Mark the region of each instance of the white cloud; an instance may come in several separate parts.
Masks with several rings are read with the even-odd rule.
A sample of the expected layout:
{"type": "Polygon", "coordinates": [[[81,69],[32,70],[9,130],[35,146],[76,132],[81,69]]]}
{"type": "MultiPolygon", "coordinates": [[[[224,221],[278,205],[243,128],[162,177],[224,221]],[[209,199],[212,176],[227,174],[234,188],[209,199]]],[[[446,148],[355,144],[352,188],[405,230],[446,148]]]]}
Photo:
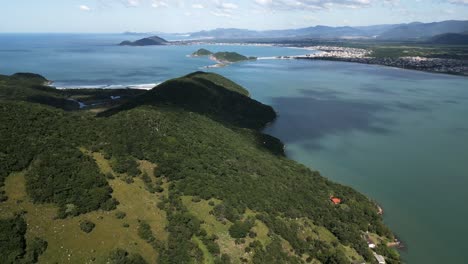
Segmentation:
{"type": "Polygon", "coordinates": [[[256,3],[262,5],[270,5],[274,2],[271,0],[255,0],[256,3]]]}
{"type": "Polygon", "coordinates": [[[197,9],[202,9],[205,7],[201,4],[194,4],[193,3],[192,8],[197,9]]]}
{"type": "Polygon", "coordinates": [[[136,7],[140,5],[140,1],[138,0],[127,0],[127,5],[131,7],[136,7]]]}
{"type": "MultiPolygon", "coordinates": [[[[353,8],[357,8],[368,7],[374,4],[381,3],[390,3],[394,4],[399,2],[399,0],[335,0],[253,0],[258,6],[279,10],[319,10],[330,9],[338,7],[353,8]]],[[[468,1],[468,0],[451,0],[454,1],[468,1]]]]}
{"type": "Polygon", "coordinates": [[[222,8],[225,9],[236,9],[239,7],[235,4],[231,3],[221,3],[222,8]]]}
{"type": "Polygon", "coordinates": [[[229,2],[225,2],[221,0],[211,0],[212,4],[212,6],[211,4],[212,10],[209,12],[213,15],[219,17],[227,17],[231,18],[234,17],[234,11],[240,7],[236,4],[229,2]]]}
{"type": "Polygon", "coordinates": [[[232,15],[228,13],[223,12],[211,11],[210,13],[215,16],[220,17],[230,17],[228,18],[232,17],[232,15]]]}
{"type": "Polygon", "coordinates": [[[91,11],[91,8],[89,6],[85,5],[80,5],[79,8],[81,11],[91,11]]]}
{"type": "Polygon", "coordinates": [[[449,2],[453,4],[455,4],[468,5],[468,0],[450,0],[449,2]]]}
{"type": "Polygon", "coordinates": [[[167,7],[169,6],[167,2],[160,0],[153,0],[151,6],[154,8],[167,7]]]}

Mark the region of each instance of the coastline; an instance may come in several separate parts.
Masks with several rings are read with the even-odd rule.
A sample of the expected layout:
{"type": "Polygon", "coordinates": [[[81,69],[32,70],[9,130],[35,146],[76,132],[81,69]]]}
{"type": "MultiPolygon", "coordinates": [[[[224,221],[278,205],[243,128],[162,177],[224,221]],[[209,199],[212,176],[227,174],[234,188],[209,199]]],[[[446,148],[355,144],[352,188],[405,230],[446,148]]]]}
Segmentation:
{"type": "Polygon", "coordinates": [[[307,50],[313,50],[318,51],[317,53],[297,56],[293,56],[294,59],[315,60],[347,62],[382,66],[408,70],[414,70],[423,72],[443,74],[468,77],[468,61],[464,60],[450,59],[432,58],[412,56],[404,57],[384,57],[380,58],[372,56],[372,51],[366,49],[341,47],[337,46],[313,46],[309,47],[295,47],[307,50]]]}
{"type": "MultiPolygon", "coordinates": [[[[227,43],[223,42],[215,43],[211,42],[209,43],[201,41],[194,41],[192,42],[185,42],[184,45],[207,45],[230,46],[256,46],[281,47],[305,50],[315,52],[302,55],[288,56],[280,55],[272,57],[258,57],[257,60],[292,59],[317,60],[347,62],[382,66],[408,70],[414,70],[423,72],[443,74],[468,77],[468,61],[464,60],[438,58],[420,57],[411,56],[405,57],[372,57],[372,51],[367,49],[357,48],[351,48],[336,46],[297,46],[281,44],[249,43],[227,43]]],[[[215,68],[224,67],[230,64],[225,62],[215,60],[217,64],[205,67],[203,68],[215,68]]]]}
{"type": "Polygon", "coordinates": [[[146,90],[150,90],[156,87],[162,83],[162,82],[157,83],[141,84],[127,84],[129,85],[121,84],[115,84],[109,85],[111,84],[93,85],[54,85],[54,81],[50,81],[45,85],[47,86],[55,88],[60,90],[81,89],[129,89],[146,90]]]}
{"type": "Polygon", "coordinates": [[[466,65],[461,66],[465,68],[465,70],[460,72],[456,71],[448,71],[443,69],[419,66],[412,64],[408,64],[398,65],[398,62],[401,61],[401,58],[395,59],[391,59],[387,58],[381,59],[371,57],[367,58],[353,58],[331,57],[295,57],[295,59],[304,60],[310,60],[333,61],[340,62],[355,63],[371,65],[375,65],[394,68],[398,69],[409,70],[413,70],[423,72],[438,74],[444,74],[456,76],[468,77],[468,62],[462,62],[466,65]]]}

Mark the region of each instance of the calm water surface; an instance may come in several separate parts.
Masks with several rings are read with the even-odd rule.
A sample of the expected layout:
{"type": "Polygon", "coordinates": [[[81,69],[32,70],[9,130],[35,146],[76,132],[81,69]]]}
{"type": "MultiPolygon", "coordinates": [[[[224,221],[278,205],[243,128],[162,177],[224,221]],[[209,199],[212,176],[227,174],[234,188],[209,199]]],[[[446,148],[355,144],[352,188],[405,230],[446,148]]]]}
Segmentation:
{"type": "MultiPolygon", "coordinates": [[[[468,229],[465,223],[468,216],[468,124],[468,78],[433,74],[375,66],[335,62],[265,60],[235,64],[229,67],[211,70],[224,75],[243,85],[250,90],[254,98],[273,106],[279,114],[279,119],[266,131],[286,142],[289,157],[316,169],[334,181],[349,185],[377,200],[385,208],[385,221],[407,245],[407,250],[402,253],[406,263],[466,263],[465,252],[468,229]]],[[[0,73],[9,74],[20,71],[37,72],[56,82],[57,87],[123,85],[156,83],[194,71],[213,63],[205,58],[188,58],[185,56],[202,47],[217,51],[235,51],[250,56],[302,55],[304,50],[273,47],[219,46],[120,47],[113,45],[130,37],[119,35],[9,35],[0,35],[0,73]]]]}

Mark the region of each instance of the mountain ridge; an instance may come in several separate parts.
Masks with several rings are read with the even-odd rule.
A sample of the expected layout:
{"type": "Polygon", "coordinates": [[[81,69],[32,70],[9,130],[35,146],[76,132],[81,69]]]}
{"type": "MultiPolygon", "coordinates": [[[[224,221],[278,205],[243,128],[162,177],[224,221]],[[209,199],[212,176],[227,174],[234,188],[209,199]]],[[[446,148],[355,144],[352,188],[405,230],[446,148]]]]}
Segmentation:
{"type": "Polygon", "coordinates": [[[320,25],[295,29],[273,30],[253,30],[233,28],[219,28],[211,30],[205,30],[196,32],[188,33],[190,38],[231,39],[268,38],[336,38],[357,37],[366,38],[389,39],[404,39],[427,38],[438,34],[447,33],[459,33],[468,30],[468,20],[448,20],[446,21],[434,22],[428,23],[416,22],[400,24],[387,24],[364,26],[339,26],[335,27],[320,25]],[[424,34],[421,28],[431,32],[428,34],[424,34]]]}

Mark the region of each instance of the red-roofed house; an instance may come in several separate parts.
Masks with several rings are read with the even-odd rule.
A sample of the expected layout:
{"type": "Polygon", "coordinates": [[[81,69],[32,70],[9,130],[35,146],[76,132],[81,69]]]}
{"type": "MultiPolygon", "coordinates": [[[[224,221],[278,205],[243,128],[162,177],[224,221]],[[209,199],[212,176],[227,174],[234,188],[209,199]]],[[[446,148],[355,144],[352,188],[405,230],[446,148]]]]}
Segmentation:
{"type": "Polygon", "coordinates": [[[330,200],[336,205],[341,204],[341,199],[336,197],[330,197],[330,200]]]}

